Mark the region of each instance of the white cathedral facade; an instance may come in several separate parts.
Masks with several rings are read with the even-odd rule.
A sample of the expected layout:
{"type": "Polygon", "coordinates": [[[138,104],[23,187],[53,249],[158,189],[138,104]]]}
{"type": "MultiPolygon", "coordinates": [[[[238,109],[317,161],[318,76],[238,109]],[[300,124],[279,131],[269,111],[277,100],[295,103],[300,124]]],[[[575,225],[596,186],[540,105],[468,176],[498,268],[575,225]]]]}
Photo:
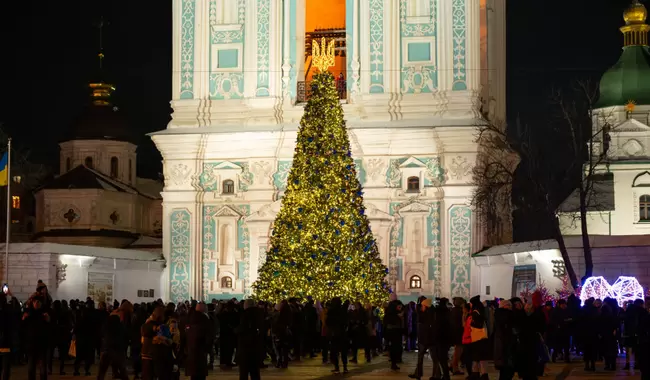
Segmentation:
{"type": "Polygon", "coordinates": [[[366,207],[382,258],[390,269],[388,280],[401,298],[429,295],[468,297],[475,292],[470,255],[482,248],[484,235],[470,203],[472,192],[472,169],[477,159],[476,126],[484,112],[501,119],[505,113],[505,0],[216,0],[173,0],[174,34],[172,120],[166,129],[151,135],[164,159],[165,188],[163,194],[163,251],[167,262],[164,299],[178,300],[240,297],[249,293],[265,257],[271,225],[279,209],[292,159],[298,127],[309,92],[311,39],[324,37],[336,39],[337,65],[333,69],[349,132],[358,175],[364,189],[366,207]]]}

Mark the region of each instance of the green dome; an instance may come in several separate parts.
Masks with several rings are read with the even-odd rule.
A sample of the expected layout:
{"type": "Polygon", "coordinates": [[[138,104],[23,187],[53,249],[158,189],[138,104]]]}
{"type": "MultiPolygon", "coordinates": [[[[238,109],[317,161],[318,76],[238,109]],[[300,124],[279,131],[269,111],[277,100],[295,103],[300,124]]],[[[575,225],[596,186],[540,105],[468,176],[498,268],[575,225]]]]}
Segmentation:
{"type": "Polygon", "coordinates": [[[625,47],[619,61],[602,76],[600,83],[600,96],[595,108],[626,105],[629,101],[633,101],[638,105],[650,105],[650,52],[647,46],[634,45],[625,47]]]}

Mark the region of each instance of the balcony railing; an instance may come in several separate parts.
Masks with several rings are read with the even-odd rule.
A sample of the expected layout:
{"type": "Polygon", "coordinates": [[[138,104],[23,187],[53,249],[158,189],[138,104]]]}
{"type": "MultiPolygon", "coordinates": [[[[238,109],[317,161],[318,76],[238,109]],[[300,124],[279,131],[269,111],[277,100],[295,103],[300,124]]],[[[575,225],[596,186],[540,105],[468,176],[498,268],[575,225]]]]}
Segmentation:
{"type": "MultiPolygon", "coordinates": [[[[297,103],[304,103],[308,101],[311,95],[311,81],[303,81],[297,83],[297,103]]],[[[340,99],[347,99],[347,84],[345,79],[337,79],[336,82],[337,91],[340,99]]]]}

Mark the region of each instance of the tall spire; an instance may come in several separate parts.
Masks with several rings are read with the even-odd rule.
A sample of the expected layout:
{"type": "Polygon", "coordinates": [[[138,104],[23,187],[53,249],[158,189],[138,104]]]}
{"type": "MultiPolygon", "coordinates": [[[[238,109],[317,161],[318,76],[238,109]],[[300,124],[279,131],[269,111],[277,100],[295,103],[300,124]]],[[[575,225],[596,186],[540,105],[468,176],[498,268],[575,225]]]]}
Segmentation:
{"type": "Polygon", "coordinates": [[[92,91],[91,96],[94,105],[99,106],[110,106],[110,96],[115,89],[113,85],[104,83],[103,78],[104,75],[103,70],[103,61],[105,57],[103,44],[104,32],[104,27],[110,25],[105,21],[102,15],[99,21],[94,25],[98,28],[99,46],[98,56],[99,72],[99,81],[88,84],[92,91]]]}
{"type": "Polygon", "coordinates": [[[646,24],[647,14],[647,10],[644,5],[639,2],[639,0],[632,0],[631,4],[624,12],[623,17],[626,23],[626,25],[620,28],[621,31],[624,35],[624,47],[633,46],[648,46],[648,31],[650,31],[650,26],[646,24]]]}
{"type": "Polygon", "coordinates": [[[98,54],[99,62],[99,66],[100,74],[102,74],[103,66],[104,53],[103,50],[103,29],[106,24],[105,24],[103,16],[101,16],[100,20],[97,24],[98,32],[99,30],[99,50],[98,54]]]}

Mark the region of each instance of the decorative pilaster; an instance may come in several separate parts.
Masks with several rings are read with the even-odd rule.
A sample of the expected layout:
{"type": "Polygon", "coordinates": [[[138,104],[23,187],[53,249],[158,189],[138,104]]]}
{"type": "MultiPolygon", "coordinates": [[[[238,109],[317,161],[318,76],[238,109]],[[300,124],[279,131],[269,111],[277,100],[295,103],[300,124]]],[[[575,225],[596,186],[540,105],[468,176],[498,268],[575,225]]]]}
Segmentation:
{"type": "Polygon", "coordinates": [[[190,212],[186,209],[174,209],[170,214],[169,218],[170,234],[170,252],[169,259],[170,299],[174,302],[183,302],[190,299],[191,295],[191,275],[192,267],[191,263],[192,259],[191,254],[192,250],[191,243],[191,226],[192,220],[190,212]]]}
{"type": "MultiPolygon", "coordinates": [[[[453,80],[452,91],[463,91],[468,89],[467,82],[467,58],[466,54],[467,50],[467,7],[466,0],[451,0],[452,12],[452,55],[453,80]]],[[[478,5],[478,1],[469,1],[478,5]]]]}
{"type": "Polygon", "coordinates": [[[472,211],[468,206],[460,205],[454,205],[449,210],[449,224],[448,228],[449,236],[448,242],[450,262],[450,269],[451,297],[462,297],[466,299],[470,298],[470,266],[472,242],[472,211]]]}
{"type": "Polygon", "coordinates": [[[181,2],[180,29],[180,65],[179,69],[180,75],[180,99],[193,99],[194,97],[195,48],[196,18],[195,14],[196,6],[195,0],[176,0],[181,2]]]}

